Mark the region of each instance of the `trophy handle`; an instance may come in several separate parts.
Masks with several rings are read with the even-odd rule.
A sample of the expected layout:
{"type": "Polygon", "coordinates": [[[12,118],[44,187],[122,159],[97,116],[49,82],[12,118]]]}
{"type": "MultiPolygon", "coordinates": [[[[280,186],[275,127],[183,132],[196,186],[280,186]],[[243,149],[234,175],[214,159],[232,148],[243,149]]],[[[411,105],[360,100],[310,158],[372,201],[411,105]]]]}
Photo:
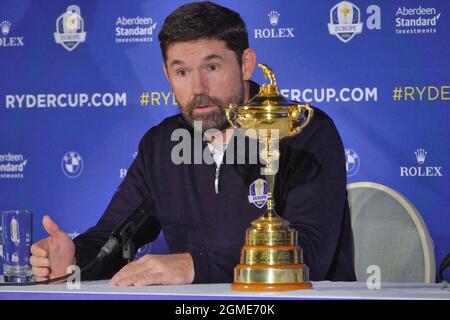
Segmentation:
{"type": "Polygon", "coordinates": [[[310,107],[308,103],[304,104],[300,104],[290,107],[289,114],[290,127],[289,130],[289,136],[293,136],[297,134],[305,127],[311,122],[314,113],[313,108],[310,107]],[[306,109],[307,113],[306,119],[303,117],[302,117],[304,109],[305,111],[306,109]],[[302,118],[305,120],[303,122],[299,124],[299,121],[303,119],[302,118]]]}
{"type": "Polygon", "coordinates": [[[240,127],[236,120],[236,113],[237,105],[235,105],[232,103],[231,102],[225,110],[226,116],[226,117],[231,126],[235,129],[239,129],[240,127]]]}

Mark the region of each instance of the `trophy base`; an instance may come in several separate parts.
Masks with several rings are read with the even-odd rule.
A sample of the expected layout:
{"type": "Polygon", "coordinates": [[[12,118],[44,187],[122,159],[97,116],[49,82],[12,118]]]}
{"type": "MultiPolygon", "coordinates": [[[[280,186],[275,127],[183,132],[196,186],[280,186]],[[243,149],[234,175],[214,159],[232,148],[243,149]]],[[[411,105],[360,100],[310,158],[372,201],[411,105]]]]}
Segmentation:
{"type": "Polygon", "coordinates": [[[272,284],[258,283],[231,283],[231,289],[235,291],[289,291],[296,290],[311,289],[313,288],[311,282],[307,281],[308,282],[296,283],[276,283],[272,284]]]}
{"type": "Polygon", "coordinates": [[[309,281],[309,274],[307,266],[303,264],[270,265],[258,264],[252,265],[240,264],[235,267],[234,283],[231,284],[231,289],[238,291],[283,291],[307,289],[311,289],[313,285],[309,281]]]}

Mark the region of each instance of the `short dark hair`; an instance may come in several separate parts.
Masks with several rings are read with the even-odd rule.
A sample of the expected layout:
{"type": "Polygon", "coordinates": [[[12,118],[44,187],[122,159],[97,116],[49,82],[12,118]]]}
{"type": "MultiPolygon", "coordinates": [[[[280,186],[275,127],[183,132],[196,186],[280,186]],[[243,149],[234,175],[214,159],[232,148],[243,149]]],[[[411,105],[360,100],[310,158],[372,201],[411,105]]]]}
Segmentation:
{"type": "Polygon", "coordinates": [[[165,20],[162,28],[158,36],[164,62],[167,62],[167,49],[172,43],[190,41],[205,38],[221,40],[225,42],[226,46],[236,54],[239,64],[242,64],[242,54],[249,46],[248,36],[245,23],[237,12],[211,2],[207,1],[205,2],[195,2],[184,5],[172,12],[165,20]]]}

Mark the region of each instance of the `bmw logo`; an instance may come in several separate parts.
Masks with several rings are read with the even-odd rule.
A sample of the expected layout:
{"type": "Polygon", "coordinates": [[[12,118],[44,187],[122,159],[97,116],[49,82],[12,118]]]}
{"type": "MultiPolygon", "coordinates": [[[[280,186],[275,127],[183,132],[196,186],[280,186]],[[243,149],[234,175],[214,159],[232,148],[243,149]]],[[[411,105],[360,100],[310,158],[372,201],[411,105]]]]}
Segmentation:
{"type": "Polygon", "coordinates": [[[65,176],[69,178],[76,178],[81,175],[81,174],[83,170],[83,158],[77,152],[71,151],[65,154],[62,159],[61,164],[62,170],[65,176]]]}
{"type": "Polygon", "coordinates": [[[354,176],[358,171],[360,166],[360,162],[358,154],[353,150],[351,149],[345,149],[346,166],[347,176],[348,177],[354,176]]]}

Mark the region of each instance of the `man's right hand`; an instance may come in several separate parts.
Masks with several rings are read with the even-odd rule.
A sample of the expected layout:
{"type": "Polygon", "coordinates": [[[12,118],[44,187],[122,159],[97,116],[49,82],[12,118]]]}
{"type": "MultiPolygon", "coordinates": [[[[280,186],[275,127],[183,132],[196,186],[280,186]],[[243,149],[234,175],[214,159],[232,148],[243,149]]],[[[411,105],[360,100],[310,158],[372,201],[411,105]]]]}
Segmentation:
{"type": "Polygon", "coordinates": [[[67,233],[59,229],[58,225],[48,216],[44,216],[43,221],[44,228],[50,236],[35,243],[31,246],[31,252],[30,263],[32,267],[32,271],[37,280],[39,281],[51,279],[67,274],[67,267],[75,263],[75,245],[67,233]]]}

